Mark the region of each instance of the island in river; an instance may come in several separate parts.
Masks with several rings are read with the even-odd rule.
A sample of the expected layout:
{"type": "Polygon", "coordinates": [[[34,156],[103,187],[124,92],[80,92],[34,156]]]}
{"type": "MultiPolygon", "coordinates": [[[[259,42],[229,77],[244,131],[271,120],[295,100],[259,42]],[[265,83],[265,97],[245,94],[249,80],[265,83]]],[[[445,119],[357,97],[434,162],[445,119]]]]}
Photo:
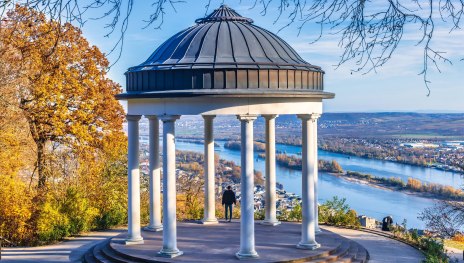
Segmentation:
{"type": "MultiPolygon", "coordinates": [[[[320,159],[318,163],[319,171],[327,172],[331,175],[336,176],[359,183],[365,183],[371,186],[380,187],[390,190],[416,194],[422,197],[436,199],[464,201],[464,193],[461,189],[457,189],[451,186],[438,184],[438,183],[423,182],[419,179],[409,178],[406,182],[397,177],[383,177],[351,171],[344,171],[341,165],[337,161],[333,160],[329,161],[320,159]]],[[[301,158],[294,155],[278,154],[276,157],[276,164],[287,168],[301,171],[302,167],[301,158]]],[[[258,157],[263,159],[265,158],[265,154],[259,154],[258,157]]]]}

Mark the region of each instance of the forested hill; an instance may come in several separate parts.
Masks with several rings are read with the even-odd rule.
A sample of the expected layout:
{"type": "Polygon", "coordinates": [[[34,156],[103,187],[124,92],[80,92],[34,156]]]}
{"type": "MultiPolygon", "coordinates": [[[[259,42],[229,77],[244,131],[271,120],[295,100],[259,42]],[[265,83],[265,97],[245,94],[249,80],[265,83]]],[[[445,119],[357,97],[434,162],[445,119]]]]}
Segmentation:
{"type": "Polygon", "coordinates": [[[464,113],[455,114],[433,113],[402,113],[394,112],[392,113],[326,113],[322,115],[320,122],[320,134],[331,135],[368,136],[388,136],[392,135],[403,136],[408,136],[413,135],[413,137],[421,136],[428,137],[455,136],[460,137],[464,137],[464,113]]]}
{"type": "MultiPolygon", "coordinates": [[[[464,113],[413,113],[391,112],[383,112],[379,113],[324,113],[319,121],[319,134],[323,136],[366,137],[392,137],[439,138],[444,137],[460,139],[464,139],[464,113]]],[[[226,138],[230,137],[234,138],[239,135],[239,122],[235,116],[218,116],[215,120],[215,132],[216,136],[226,138]]],[[[277,118],[276,127],[278,134],[283,135],[299,135],[301,131],[301,123],[295,115],[281,115],[277,118]]],[[[179,135],[187,135],[200,136],[204,133],[202,127],[203,122],[200,116],[183,116],[179,123],[179,135]]],[[[264,131],[264,121],[261,117],[255,123],[255,132],[258,137],[264,131]]]]}

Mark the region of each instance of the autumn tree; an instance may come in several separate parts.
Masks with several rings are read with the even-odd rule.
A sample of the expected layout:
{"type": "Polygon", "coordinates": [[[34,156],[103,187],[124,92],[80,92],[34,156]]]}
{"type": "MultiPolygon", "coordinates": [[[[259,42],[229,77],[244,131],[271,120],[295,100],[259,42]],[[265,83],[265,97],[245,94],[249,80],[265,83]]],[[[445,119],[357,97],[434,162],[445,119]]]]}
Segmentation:
{"type": "MultiPolygon", "coordinates": [[[[36,146],[36,164],[39,188],[45,187],[51,167],[47,165],[47,154],[51,151],[62,151],[67,148],[75,151],[84,147],[101,147],[102,141],[105,136],[114,132],[120,132],[123,116],[122,106],[112,97],[121,92],[120,86],[106,77],[108,66],[108,61],[98,48],[90,45],[82,35],[80,30],[69,23],[61,24],[57,21],[49,21],[45,15],[27,7],[17,5],[14,10],[9,11],[1,23],[0,32],[0,47],[12,54],[6,58],[2,57],[2,64],[7,68],[14,69],[15,75],[10,77],[17,80],[14,84],[14,95],[16,99],[16,106],[27,121],[30,134],[36,146]]],[[[7,88],[2,85],[2,91],[7,88]]]]}

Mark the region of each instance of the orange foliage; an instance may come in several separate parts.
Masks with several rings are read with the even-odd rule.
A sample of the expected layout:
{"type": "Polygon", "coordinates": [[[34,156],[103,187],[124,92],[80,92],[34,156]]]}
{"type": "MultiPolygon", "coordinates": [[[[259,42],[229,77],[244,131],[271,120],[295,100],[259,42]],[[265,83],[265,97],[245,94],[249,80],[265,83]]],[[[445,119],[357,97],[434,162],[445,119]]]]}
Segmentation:
{"type": "Polygon", "coordinates": [[[46,160],[48,155],[47,151],[51,142],[72,147],[101,147],[102,139],[106,134],[120,129],[123,119],[123,110],[120,104],[114,99],[115,95],[121,92],[120,86],[106,77],[106,72],[109,64],[103,53],[95,46],[91,46],[81,34],[80,30],[68,23],[62,25],[55,21],[51,21],[43,14],[28,8],[17,5],[15,9],[7,13],[6,19],[2,20],[0,30],[1,48],[13,54],[2,60],[2,66],[12,69],[15,75],[10,77],[20,80],[15,85],[15,94],[17,98],[17,106],[21,111],[28,123],[30,133],[37,147],[37,170],[39,177],[39,187],[45,186],[48,170],[46,160]]]}
{"type": "Polygon", "coordinates": [[[452,237],[453,242],[454,241],[460,242],[464,242],[464,235],[460,234],[458,234],[452,237]]]}

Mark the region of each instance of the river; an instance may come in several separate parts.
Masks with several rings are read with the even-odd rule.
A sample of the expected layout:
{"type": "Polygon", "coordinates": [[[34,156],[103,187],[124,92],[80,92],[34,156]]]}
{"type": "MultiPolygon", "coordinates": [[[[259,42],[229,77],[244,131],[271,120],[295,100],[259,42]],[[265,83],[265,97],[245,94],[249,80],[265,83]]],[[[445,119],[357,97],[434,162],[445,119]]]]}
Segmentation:
{"type": "MultiPolygon", "coordinates": [[[[320,171],[319,176],[319,194],[318,198],[320,203],[335,196],[347,198],[347,203],[360,214],[367,215],[381,220],[384,216],[391,215],[396,223],[401,224],[406,218],[408,227],[424,228],[424,223],[417,218],[418,214],[426,208],[434,204],[434,200],[392,191],[375,188],[363,184],[353,183],[320,171]]],[[[432,169],[391,162],[356,157],[319,150],[319,159],[334,160],[340,163],[344,170],[348,170],[372,174],[376,176],[391,177],[399,177],[406,181],[410,177],[416,178],[425,181],[460,187],[464,180],[460,174],[432,169]]],[[[277,166],[276,171],[277,181],[283,184],[285,190],[301,195],[301,172],[277,166]]],[[[220,146],[215,148],[221,159],[233,161],[240,165],[240,152],[223,148],[224,141],[216,141],[220,146]]],[[[176,144],[177,149],[203,152],[203,145],[179,141],[176,144]]],[[[275,149],[290,154],[298,154],[302,147],[277,144],[275,149]]],[[[255,152],[255,170],[265,173],[265,161],[258,158],[255,152]]]]}

